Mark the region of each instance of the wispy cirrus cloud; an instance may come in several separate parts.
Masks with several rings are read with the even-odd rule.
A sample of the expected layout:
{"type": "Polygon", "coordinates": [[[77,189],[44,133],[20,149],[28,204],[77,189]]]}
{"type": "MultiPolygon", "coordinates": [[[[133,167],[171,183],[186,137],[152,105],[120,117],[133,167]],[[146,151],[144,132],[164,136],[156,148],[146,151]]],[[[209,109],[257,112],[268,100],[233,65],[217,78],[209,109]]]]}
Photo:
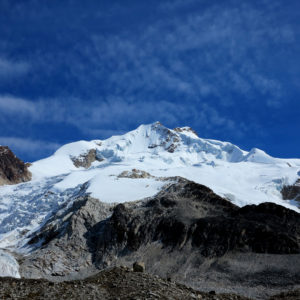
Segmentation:
{"type": "MultiPolygon", "coordinates": [[[[156,4],[134,0],[130,6],[118,0],[114,5],[91,4],[83,8],[81,1],[73,0],[60,6],[47,5],[36,14],[34,9],[23,19],[22,13],[28,4],[7,2],[5,11],[11,18],[11,25],[17,19],[18,25],[10,30],[1,26],[0,32],[7,36],[5,45],[0,42],[4,79],[9,70],[17,70],[15,74],[31,74],[18,81],[9,80],[0,86],[0,125],[11,124],[20,127],[22,119],[24,124],[31,123],[28,132],[41,126],[54,140],[66,126],[67,137],[70,131],[82,133],[81,138],[100,138],[130,130],[142,123],[148,123],[159,120],[168,127],[187,125],[194,127],[203,136],[236,141],[247,134],[258,135],[280,118],[282,123],[289,119],[283,112],[282,108],[297,102],[290,91],[299,92],[299,63],[299,44],[296,1],[288,5],[280,1],[207,1],[185,0],[163,1],[156,4]],[[22,40],[24,34],[30,35],[34,27],[35,39],[22,40]],[[19,39],[11,42],[8,34],[14,30],[19,39]],[[12,57],[16,56],[16,60],[7,60],[12,57]]],[[[40,7],[37,1],[30,1],[30,8],[40,7]]],[[[34,134],[39,137],[36,129],[34,134]]]]}
{"type": "MultiPolygon", "coordinates": [[[[294,42],[295,31],[287,24],[276,23],[276,13],[266,10],[262,11],[247,3],[235,6],[220,3],[216,5],[212,5],[200,12],[196,12],[175,18],[161,20],[144,28],[142,34],[138,36],[130,36],[126,33],[109,36],[94,34],[92,38],[92,46],[84,49],[85,53],[94,65],[102,69],[107,68],[108,77],[103,80],[111,87],[116,87],[116,92],[120,94],[131,95],[142,89],[155,95],[155,90],[163,91],[187,97],[189,101],[199,101],[208,96],[213,96],[219,99],[221,104],[225,97],[230,98],[233,93],[240,95],[246,101],[254,102],[257,95],[269,98],[278,98],[283,96],[285,91],[279,78],[266,70],[266,66],[271,60],[269,53],[275,45],[279,47],[294,42]]],[[[79,77],[81,72],[75,72],[79,77]]],[[[178,5],[183,2],[178,1],[178,5]]]]}
{"type": "Polygon", "coordinates": [[[8,145],[12,150],[16,154],[21,157],[26,156],[33,159],[36,157],[43,155],[49,155],[51,154],[60,147],[60,144],[46,141],[30,139],[31,138],[12,137],[0,136],[0,145],[4,145],[4,146],[8,145]]]}
{"type": "Polygon", "coordinates": [[[0,111],[2,115],[13,114],[29,115],[32,117],[36,116],[38,112],[37,111],[37,107],[36,103],[20,98],[9,95],[0,95],[0,111]]]}
{"type": "Polygon", "coordinates": [[[30,64],[26,62],[10,60],[6,58],[2,57],[0,57],[0,79],[9,79],[27,74],[30,69],[30,64]]]}
{"type": "MultiPolygon", "coordinates": [[[[286,90],[276,73],[266,71],[267,66],[273,62],[270,53],[273,48],[292,43],[295,39],[295,30],[287,23],[277,22],[280,6],[276,1],[271,5],[265,5],[263,10],[249,2],[239,3],[232,1],[208,5],[207,1],[203,1],[203,9],[194,9],[183,14],[175,14],[170,18],[158,18],[154,22],[145,24],[134,32],[125,29],[109,33],[102,33],[96,30],[86,32],[86,41],[75,43],[73,51],[48,53],[44,55],[40,52],[35,58],[35,63],[41,71],[54,72],[62,65],[69,65],[66,75],[66,86],[70,88],[67,94],[74,90],[84,90],[85,97],[75,96],[81,104],[73,104],[84,108],[86,101],[97,107],[99,102],[103,101],[102,107],[113,106],[110,99],[121,99],[128,112],[134,102],[137,108],[150,102],[162,107],[167,103],[184,101],[198,110],[202,109],[204,103],[218,111],[219,115],[229,119],[222,107],[236,107],[234,97],[238,97],[240,101],[253,107],[259,103],[266,107],[276,107],[272,103],[283,105],[290,98],[284,97],[286,90]],[[71,82],[79,83],[75,89],[71,82]]],[[[197,1],[166,1],[157,7],[158,12],[164,13],[172,8],[185,7],[196,4],[197,1]]],[[[52,118],[61,119],[67,114],[64,110],[64,105],[57,101],[46,100],[57,110],[52,118]]],[[[50,117],[49,109],[44,109],[45,105],[40,104],[39,111],[50,117]]],[[[63,31],[58,36],[63,40],[63,31]]],[[[116,122],[111,118],[110,125],[116,122]]]]}
{"type": "Polygon", "coordinates": [[[183,102],[173,102],[165,100],[157,101],[135,101],[131,99],[124,99],[120,97],[112,97],[102,98],[98,100],[86,101],[79,99],[72,98],[68,99],[44,99],[34,102],[24,99],[16,98],[9,96],[0,96],[0,110],[3,116],[8,115],[9,119],[16,118],[22,122],[31,122],[32,124],[49,123],[62,123],[71,125],[75,127],[83,133],[96,138],[95,134],[101,134],[101,137],[107,137],[111,134],[123,132],[134,128],[143,123],[150,123],[158,120],[169,126],[188,125],[185,120],[189,119],[189,125],[197,124],[205,130],[215,132],[222,129],[223,130],[236,131],[235,122],[229,118],[219,113],[218,110],[205,103],[200,103],[197,110],[183,102]]]}

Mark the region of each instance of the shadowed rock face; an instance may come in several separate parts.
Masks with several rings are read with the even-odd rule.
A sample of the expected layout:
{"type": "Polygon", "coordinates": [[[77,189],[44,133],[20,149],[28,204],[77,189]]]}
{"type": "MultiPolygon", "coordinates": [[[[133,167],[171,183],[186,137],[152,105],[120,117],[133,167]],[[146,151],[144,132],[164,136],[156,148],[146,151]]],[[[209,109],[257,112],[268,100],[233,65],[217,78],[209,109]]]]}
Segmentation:
{"type": "MultiPolygon", "coordinates": [[[[215,194],[208,187],[180,178],[177,182],[168,186],[156,196],[146,202],[123,204],[116,205],[110,218],[109,208],[95,199],[87,197],[75,201],[72,207],[58,218],[54,216],[28,243],[33,244],[41,241],[44,247],[59,245],[62,250],[79,248],[91,254],[91,263],[104,267],[107,263],[106,258],[113,255],[117,256],[136,251],[143,245],[159,242],[164,248],[179,249],[190,247],[205,257],[219,257],[233,251],[276,254],[300,254],[300,219],[298,213],[278,205],[270,203],[264,203],[257,206],[253,205],[240,208],[215,194]]],[[[77,255],[75,250],[72,256],[77,255]]]]}
{"type": "Polygon", "coordinates": [[[35,251],[24,259],[21,265],[21,275],[29,277],[46,277],[67,275],[71,278],[85,277],[91,270],[100,269],[115,265],[128,264],[138,260],[145,261],[146,271],[163,276],[169,276],[200,289],[208,288],[220,291],[235,291],[238,286],[240,294],[249,295],[266,294],[266,287],[274,287],[274,293],[284,289],[297,287],[300,271],[297,262],[300,258],[300,219],[298,213],[272,203],[264,203],[257,206],[253,205],[240,208],[212,192],[208,187],[178,177],[176,183],[168,184],[160,193],[148,200],[110,206],[88,196],[76,199],[70,208],[63,208],[46,223],[41,230],[32,236],[30,244],[38,246],[35,251]]]}
{"type": "Polygon", "coordinates": [[[26,164],[14,155],[14,153],[6,146],[0,146],[0,185],[11,184],[15,184],[28,181],[31,180],[31,173],[29,172],[26,164]]]}
{"type": "Polygon", "coordinates": [[[114,243],[120,252],[135,251],[142,245],[154,242],[160,242],[165,247],[177,248],[182,249],[189,244],[205,257],[221,256],[231,251],[277,254],[300,254],[300,221],[299,214],[283,207],[270,203],[248,206],[240,209],[229,202],[216,195],[206,187],[195,183],[182,180],[182,181],[172,185],[154,198],[138,207],[127,207],[122,204],[116,205],[112,216],[100,231],[109,233],[109,238],[104,235],[99,236],[98,242],[95,246],[96,253],[114,243]]]}

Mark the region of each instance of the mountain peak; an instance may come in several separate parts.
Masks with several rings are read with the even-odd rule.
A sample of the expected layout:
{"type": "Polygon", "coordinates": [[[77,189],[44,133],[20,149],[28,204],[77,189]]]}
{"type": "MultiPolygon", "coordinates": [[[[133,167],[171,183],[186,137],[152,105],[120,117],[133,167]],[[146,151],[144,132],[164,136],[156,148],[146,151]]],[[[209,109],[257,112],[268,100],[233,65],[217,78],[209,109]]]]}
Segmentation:
{"type": "Polygon", "coordinates": [[[155,122],[150,124],[144,124],[139,126],[136,130],[141,129],[139,128],[149,129],[150,127],[150,130],[157,131],[161,133],[166,132],[171,132],[187,134],[193,133],[192,134],[199,138],[199,136],[196,131],[192,128],[188,126],[180,127],[175,127],[173,130],[168,128],[158,121],[155,122]]]}
{"type": "Polygon", "coordinates": [[[235,163],[245,161],[261,163],[273,163],[274,159],[259,149],[253,149],[249,152],[243,151],[238,147],[228,142],[224,142],[213,140],[200,138],[194,130],[190,127],[177,127],[172,130],[166,127],[160,122],[155,122],[151,124],[144,124],[129,132],[119,136],[113,136],[105,140],[83,141],[76,142],[62,146],[53,156],[47,159],[36,163],[35,165],[47,164],[46,169],[51,174],[62,174],[73,170],[75,165],[76,169],[81,166],[90,167],[95,162],[103,164],[125,162],[130,164],[144,161],[169,166],[196,165],[200,163],[209,163],[213,165],[217,165],[219,161],[235,163]],[[85,161],[89,162],[86,165],[81,163],[85,161]],[[50,165],[47,160],[52,162],[50,165]]]}
{"type": "MultiPolygon", "coordinates": [[[[300,161],[296,160],[284,160],[273,158],[261,150],[254,148],[249,152],[243,150],[231,143],[198,137],[190,127],[178,127],[174,129],[170,129],[158,122],[142,125],[137,128],[123,135],[113,136],[105,140],[81,141],[62,146],[53,156],[36,162],[29,168],[35,179],[56,176],[67,176],[55,187],[64,190],[85,182],[89,182],[89,190],[95,198],[103,199],[108,202],[119,202],[135,200],[152,195],[164,183],[159,178],[181,176],[206,185],[240,206],[249,203],[248,194],[245,190],[250,191],[253,202],[260,203],[273,198],[281,204],[282,198],[280,192],[283,185],[289,185],[294,183],[298,177],[300,161]],[[118,176],[133,169],[144,171],[150,174],[154,183],[136,186],[137,182],[131,181],[132,189],[126,184],[125,198],[117,192],[121,188],[118,186],[127,180],[118,176]],[[264,174],[273,174],[271,179],[264,174]],[[116,186],[116,193],[111,186],[116,186]],[[107,184],[107,188],[103,185],[107,184]]],[[[289,207],[289,203],[284,203],[289,207]]]]}

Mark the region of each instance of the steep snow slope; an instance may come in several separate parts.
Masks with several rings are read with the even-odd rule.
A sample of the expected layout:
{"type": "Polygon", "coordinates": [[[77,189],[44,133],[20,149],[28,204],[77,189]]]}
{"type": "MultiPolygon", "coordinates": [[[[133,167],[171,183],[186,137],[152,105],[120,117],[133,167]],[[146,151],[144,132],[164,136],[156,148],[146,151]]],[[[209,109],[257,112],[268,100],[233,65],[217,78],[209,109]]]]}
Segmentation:
{"type": "Polygon", "coordinates": [[[120,136],[114,136],[106,140],[81,141],[65,145],[56,151],[51,157],[35,162],[30,168],[33,177],[32,181],[12,186],[4,186],[0,188],[0,247],[20,250],[26,241],[27,233],[35,230],[63,203],[71,203],[74,198],[81,194],[88,193],[104,202],[119,202],[132,201],[155,195],[169,181],[168,177],[180,176],[208,186],[218,194],[241,206],[269,201],[300,211],[294,202],[282,200],[280,191],[285,184],[292,184],[299,178],[300,166],[300,159],[275,159],[259,149],[252,149],[249,153],[230,143],[199,138],[195,132],[189,127],[178,128],[171,130],[158,123],[148,125],[142,125],[135,130],[120,136]],[[90,168],[76,167],[74,161],[88,159],[92,159],[90,168]],[[149,172],[142,174],[139,170],[149,172]],[[90,154],[92,149],[95,157],[90,154]],[[132,173],[125,173],[134,169],[132,173]]]}

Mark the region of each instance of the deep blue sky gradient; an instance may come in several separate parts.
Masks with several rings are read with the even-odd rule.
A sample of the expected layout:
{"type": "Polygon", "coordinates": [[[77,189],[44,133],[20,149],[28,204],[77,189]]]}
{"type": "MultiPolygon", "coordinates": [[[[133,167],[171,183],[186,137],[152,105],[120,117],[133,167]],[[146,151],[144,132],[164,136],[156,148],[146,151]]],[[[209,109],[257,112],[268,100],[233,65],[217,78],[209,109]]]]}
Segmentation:
{"type": "Polygon", "coordinates": [[[300,157],[300,98],[300,1],[268,1],[225,1],[186,0],[158,1],[123,0],[109,1],[80,1],[0,0],[0,144],[8,144],[22,159],[30,161],[50,155],[59,145],[82,139],[101,139],[131,130],[143,123],[149,123],[159,120],[167,127],[192,126],[201,137],[231,141],[247,151],[256,146],[277,157],[300,157]]]}

